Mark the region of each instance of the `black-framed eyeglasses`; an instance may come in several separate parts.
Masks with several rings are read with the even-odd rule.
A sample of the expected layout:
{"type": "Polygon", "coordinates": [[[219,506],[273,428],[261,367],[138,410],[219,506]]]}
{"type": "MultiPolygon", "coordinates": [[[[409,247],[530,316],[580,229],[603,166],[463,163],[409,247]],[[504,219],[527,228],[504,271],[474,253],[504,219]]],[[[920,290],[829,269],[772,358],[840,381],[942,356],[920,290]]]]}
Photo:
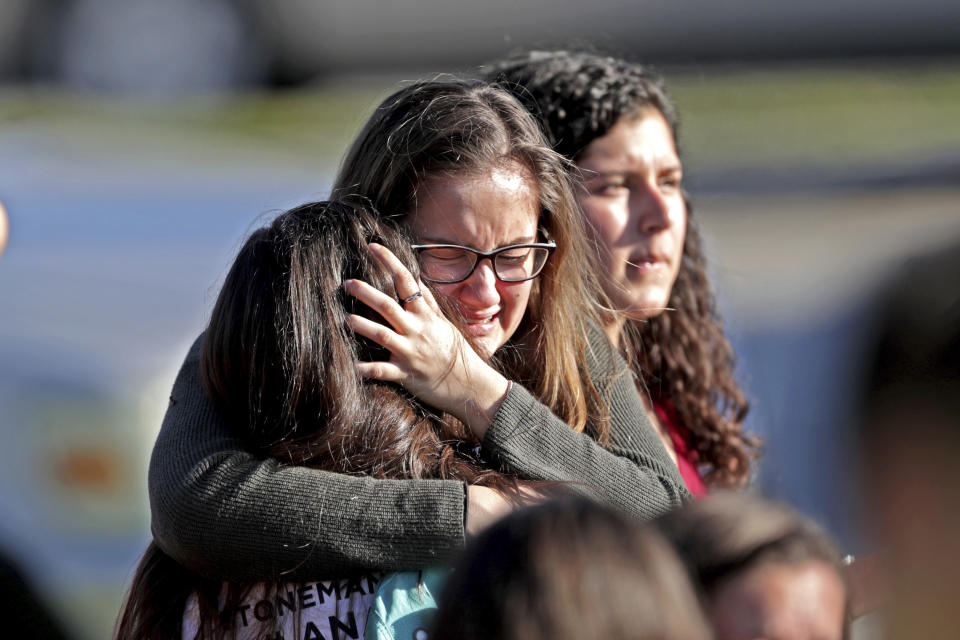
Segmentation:
{"type": "Polygon", "coordinates": [[[422,278],[435,283],[458,283],[470,277],[482,259],[490,259],[497,279],[503,282],[514,283],[533,279],[540,274],[552,252],[557,247],[553,241],[539,243],[528,243],[505,246],[489,252],[479,251],[468,247],[451,244],[436,244],[412,245],[420,266],[422,278]]]}

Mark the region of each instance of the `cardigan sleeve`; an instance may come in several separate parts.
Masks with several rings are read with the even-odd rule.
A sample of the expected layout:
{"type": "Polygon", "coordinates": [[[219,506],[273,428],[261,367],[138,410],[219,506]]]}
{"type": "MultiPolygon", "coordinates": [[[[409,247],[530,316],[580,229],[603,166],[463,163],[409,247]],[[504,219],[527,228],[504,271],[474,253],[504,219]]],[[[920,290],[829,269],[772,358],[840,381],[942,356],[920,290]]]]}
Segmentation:
{"type": "Polygon", "coordinates": [[[569,483],[626,512],[644,519],[653,518],[691,499],[689,492],[648,419],[633,376],[624,361],[597,328],[592,328],[588,364],[610,407],[611,433],[609,448],[604,448],[588,435],[575,432],[520,385],[512,385],[486,433],[483,448],[504,470],[529,479],[569,483]]]}
{"type": "Polygon", "coordinates": [[[282,577],[293,580],[326,575],[342,575],[363,569],[397,570],[432,565],[450,560],[464,543],[466,487],[462,482],[446,480],[379,480],[285,465],[276,460],[259,458],[246,451],[215,408],[202,386],[199,367],[201,338],[194,343],[176,379],[164,421],[150,460],[149,481],[152,532],[157,545],[173,559],[207,577],[232,581],[254,581],[282,577]]]}

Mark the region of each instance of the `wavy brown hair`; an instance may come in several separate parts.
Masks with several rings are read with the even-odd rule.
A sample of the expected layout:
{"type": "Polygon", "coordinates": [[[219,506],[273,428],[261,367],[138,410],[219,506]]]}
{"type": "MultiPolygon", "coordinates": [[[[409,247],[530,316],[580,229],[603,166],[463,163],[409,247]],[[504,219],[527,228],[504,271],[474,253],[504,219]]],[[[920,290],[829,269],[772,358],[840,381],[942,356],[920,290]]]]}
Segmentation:
{"type": "MultiPolygon", "coordinates": [[[[389,357],[382,347],[347,330],[346,316],[353,312],[385,323],[384,319],[343,291],[342,281],[356,277],[394,296],[392,276],[371,256],[366,244],[376,241],[390,249],[416,276],[417,270],[406,236],[398,227],[354,203],[323,202],[304,205],[279,215],[272,224],[253,233],[241,249],[225,279],[204,338],[200,373],[207,391],[253,453],[291,464],[338,472],[396,479],[415,478],[456,479],[470,484],[494,487],[518,499],[519,481],[483,466],[471,454],[478,442],[471,432],[453,416],[438,413],[394,383],[362,379],[357,372],[356,361],[382,360],[389,357]]],[[[179,637],[185,606],[191,594],[197,595],[199,609],[198,637],[230,637],[232,630],[220,621],[219,610],[231,610],[251,585],[229,584],[224,607],[218,606],[223,582],[204,578],[180,566],[151,544],[140,563],[117,628],[117,639],[179,637]]]]}
{"type": "MultiPolygon", "coordinates": [[[[724,330],[707,276],[703,246],[687,196],[687,227],[681,266],[667,305],[671,310],[646,320],[627,322],[625,334],[633,366],[656,403],[675,413],[678,424],[689,433],[689,443],[697,453],[708,484],[714,487],[737,487],[749,483],[752,461],[758,454],[760,441],[742,428],[749,405],[733,374],[735,357],[724,330]]],[[[645,67],[622,60],[583,52],[537,51],[518,55],[491,66],[485,74],[488,79],[514,94],[540,121],[546,137],[556,151],[575,163],[591,141],[606,134],[621,118],[637,116],[653,108],[668,122],[676,146],[678,126],[677,112],[660,79],[645,67]]]]}
{"type": "Polygon", "coordinates": [[[335,199],[358,195],[369,199],[378,210],[402,222],[408,215],[416,215],[418,191],[429,180],[448,176],[477,175],[513,161],[528,170],[540,202],[539,228],[556,242],[557,248],[534,283],[527,311],[515,337],[495,355],[496,365],[509,378],[527,386],[536,397],[578,432],[588,428],[601,445],[609,438],[608,410],[586,366],[588,323],[597,321],[598,298],[603,296],[590,267],[583,222],[574,198],[564,158],[548,147],[537,123],[526,109],[508,92],[481,82],[451,81],[417,82],[388,96],[373,113],[344,158],[333,192],[335,199]]]}

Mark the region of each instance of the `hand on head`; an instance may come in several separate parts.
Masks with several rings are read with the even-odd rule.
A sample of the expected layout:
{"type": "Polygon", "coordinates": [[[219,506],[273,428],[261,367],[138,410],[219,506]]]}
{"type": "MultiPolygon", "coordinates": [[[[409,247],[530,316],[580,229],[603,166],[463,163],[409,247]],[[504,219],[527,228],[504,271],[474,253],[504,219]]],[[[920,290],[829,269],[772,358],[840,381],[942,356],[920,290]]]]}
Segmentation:
{"type": "Polygon", "coordinates": [[[387,362],[367,362],[358,364],[361,375],[369,378],[397,382],[426,403],[460,418],[481,439],[508,387],[508,381],[485,362],[470,346],[457,329],[442,313],[433,296],[386,247],[373,243],[369,249],[392,275],[397,296],[408,301],[403,304],[366,283],[354,279],[344,283],[347,292],[377,312],[389,323],[389,327],[357,315],[350,315],[348,321],[351,329],[389,350],[392,358],[387,362]]]}

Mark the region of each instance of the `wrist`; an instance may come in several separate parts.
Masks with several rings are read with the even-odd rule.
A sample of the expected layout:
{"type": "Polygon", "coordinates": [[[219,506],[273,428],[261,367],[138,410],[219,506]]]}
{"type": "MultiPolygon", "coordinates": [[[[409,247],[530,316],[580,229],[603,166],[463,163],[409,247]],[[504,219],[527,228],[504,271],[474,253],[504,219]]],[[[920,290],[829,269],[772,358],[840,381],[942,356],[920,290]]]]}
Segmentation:
{"type": "Polygon", "coordinates": [[[512,382],[508,380],[501,374],[488,366],[486,371],[477,379],[473,380],[472,396],[467,404],[466,414],[463,418],[466,425],[477,438],[482,441],[500,406],[508,394],[512,382]]]}

